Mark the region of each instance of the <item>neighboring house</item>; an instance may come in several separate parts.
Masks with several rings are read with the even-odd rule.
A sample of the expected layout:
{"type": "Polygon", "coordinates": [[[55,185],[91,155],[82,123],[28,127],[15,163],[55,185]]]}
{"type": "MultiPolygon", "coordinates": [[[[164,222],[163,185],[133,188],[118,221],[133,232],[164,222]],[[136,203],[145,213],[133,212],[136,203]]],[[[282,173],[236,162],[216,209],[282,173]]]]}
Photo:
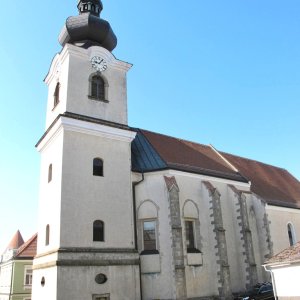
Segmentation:
{"type": "Polygon", "coordinates": [[[212,147],[127,126],[127,73],[132,65],[118,59],[111,53],[118,42],[108,22],[99,17],[103,7],[100,0],[78,0],[79,15],[68,18],[58,38],[63,48],[53,59],[45,81],[48,86],[48,98],[45,133],[37,143],[37,148],[41,155],[40,193],[37,254],[34,260],[32,300],[84,300],[217,299],[232,299],[233,294],[244,291],[259,282],[270,280],[270,276],[261,265],[274,254],[296,241],[300,233],[300,182],[284,169],[221,152],[212,147]]]}
{"type": "Polygon", "coordinates": [[[31,300],[32,274],[32,260],[36,253],[37,237],[37,233],[26,242],[24,243],[23,239],[19,231],[15,235],[5,251],[1,257],[0,266],[0,300],[31,300]]]}
{"type": "Polygon", "coordinates": [[[271,272],[273,285],[275,296],[277,296],[279,300],[291,300],[300,299],[300,286],[299,282],[300,276],[300,241],[294,245],[284,250],[278,254],[274,256],[264,264],[266,271],[271,272]]]}

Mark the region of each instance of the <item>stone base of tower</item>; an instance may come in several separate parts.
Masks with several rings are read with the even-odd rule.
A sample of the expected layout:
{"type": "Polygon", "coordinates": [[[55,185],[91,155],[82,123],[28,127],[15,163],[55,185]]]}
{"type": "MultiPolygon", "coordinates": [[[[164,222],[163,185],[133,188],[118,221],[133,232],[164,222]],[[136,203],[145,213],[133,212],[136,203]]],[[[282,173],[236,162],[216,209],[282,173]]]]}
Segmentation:
{"type": "Polygon", "coordinates": [[[131,249],[59,249],[61,250],[36,257],[33,268],[33,289],[32,300],[63,300],[67,299],[78,300],[86,299],[95,300],[137,300],[141,299],[139,281],[139,257],[138,253],[131,249]]]}

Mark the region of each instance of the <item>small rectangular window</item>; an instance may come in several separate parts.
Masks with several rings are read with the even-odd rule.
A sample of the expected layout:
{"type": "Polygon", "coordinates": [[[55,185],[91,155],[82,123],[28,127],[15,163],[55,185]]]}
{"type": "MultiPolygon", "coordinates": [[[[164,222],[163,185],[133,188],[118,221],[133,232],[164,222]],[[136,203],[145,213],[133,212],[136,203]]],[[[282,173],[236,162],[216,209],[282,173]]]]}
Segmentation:
{"type": "Polygon", "coordinates": [[[185,223],[185,230],[186,244],[187,250],[188,252],[195,249],[196,247],[195,243],[194,228],[194,221],[186,220],[185,223]]]}
{"type": "Polygon", "coordinates": [[[144,250],[156,250],[157,247],[156,242],[156,222],[154,221],[144,221],[143,224],[143,240],[144,250]]]}
{"type": "Polygon", "coordinates": [[[27,286],[31,286],[32,284],[32,267],[30,266],[26,266],[25,268],[25,272],[24,277],[25,275],[24,285],[27,286]]]}

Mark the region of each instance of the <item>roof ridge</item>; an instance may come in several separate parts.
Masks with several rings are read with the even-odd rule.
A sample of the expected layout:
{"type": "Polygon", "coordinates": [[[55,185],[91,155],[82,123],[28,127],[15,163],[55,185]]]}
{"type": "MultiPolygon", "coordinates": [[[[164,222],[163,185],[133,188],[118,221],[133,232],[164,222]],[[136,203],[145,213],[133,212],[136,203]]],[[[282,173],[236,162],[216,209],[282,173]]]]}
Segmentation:
{"type": "Polygon", "coordinates": [[[140,131],[144,131],[155,134],[163,136],[174,139],[176,140],[185,142],[190,143],[197,145],[204,146],[208,148],[210,148],[209,145],[204,144],[181,138],[176,137],[166,134],[160,133],[153,131],[139,128],[140,131]]]}

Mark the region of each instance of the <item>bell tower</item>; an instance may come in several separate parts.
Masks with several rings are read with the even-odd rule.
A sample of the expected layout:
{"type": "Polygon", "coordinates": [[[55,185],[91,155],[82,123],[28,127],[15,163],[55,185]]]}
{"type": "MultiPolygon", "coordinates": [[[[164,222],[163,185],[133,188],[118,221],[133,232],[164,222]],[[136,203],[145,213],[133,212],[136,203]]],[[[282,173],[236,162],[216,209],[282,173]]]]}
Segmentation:
{"type": "Polygon", "coordinates": [[[101,0],[80,0],[77,4],[79,15],[67,18],[59,37],[59,41],[62,46],[61,52],[54,57],[45,80],[48,87],[48,98],[45,133],[38,142],[36,146],[41,155],[41,165],[37,256],[34,261],[32,300],[80,300],[84,299],[97,300],[140,300],[139,275],[139,256],[135,248],[134,237],[131,166],[131,142],[136,134],[127,126],[127,94],[126,75],[131,65],[115,58],[112,52],[117,44],[117,39],[109,23],[100,17],[103,6],[101,0]]]}

